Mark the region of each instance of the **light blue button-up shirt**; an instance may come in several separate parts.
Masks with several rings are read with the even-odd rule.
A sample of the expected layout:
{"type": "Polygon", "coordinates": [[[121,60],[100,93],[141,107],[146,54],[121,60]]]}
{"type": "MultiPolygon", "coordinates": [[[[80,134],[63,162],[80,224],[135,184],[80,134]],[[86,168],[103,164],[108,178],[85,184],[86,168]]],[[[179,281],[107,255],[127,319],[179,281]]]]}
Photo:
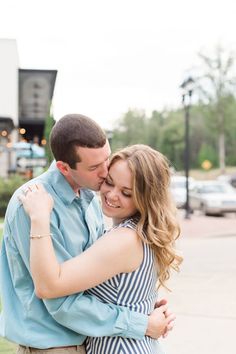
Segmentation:
{"type": "MultiPolygon", "coordinates": [[[[84,342],[85,336],[119,336],[139,339],[143,338],[147,325],[147,315],[131,311],[126,308],[100,302],[96,297],[83,293],[55,299],[45,300],[38,299],[35,295],[33,282],[29,270],[29,243],[30,221],[17,197],[22,189],[18,189],[14,194],[7,209],[4,226],[4,235],[0,258],[0,288],[2,307],[2,311],[0,319],[0,335],[15,343],[38,348],[46,348],[69,345],[78,345],[84,342]]],[[[51,231],[53,235],[53,242],[57,257],[59,261],[64,261],[79,254],[93,243],[104,231],[103,220],[99,202],[94,192],[87,190],[81,190],[80,198],[78,198],[64,177],[55,166],[51,166],[49,170],[29,183],[39,182],[44,184],[45,188],[50,192],[54,199],[54,207],[51,218],[51,231]]]]}

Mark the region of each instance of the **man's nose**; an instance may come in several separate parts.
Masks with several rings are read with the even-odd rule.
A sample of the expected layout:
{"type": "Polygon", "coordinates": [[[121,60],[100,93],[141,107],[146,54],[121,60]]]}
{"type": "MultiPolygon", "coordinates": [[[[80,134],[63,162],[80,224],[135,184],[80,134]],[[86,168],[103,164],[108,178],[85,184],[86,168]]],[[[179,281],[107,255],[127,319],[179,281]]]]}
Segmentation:
{"type": "Polygon", "coordinates": [[[99,173],[99,177],[106,178],[106,177],[108,173],[108,162],[104,162],[101,166],[99,173]]]}

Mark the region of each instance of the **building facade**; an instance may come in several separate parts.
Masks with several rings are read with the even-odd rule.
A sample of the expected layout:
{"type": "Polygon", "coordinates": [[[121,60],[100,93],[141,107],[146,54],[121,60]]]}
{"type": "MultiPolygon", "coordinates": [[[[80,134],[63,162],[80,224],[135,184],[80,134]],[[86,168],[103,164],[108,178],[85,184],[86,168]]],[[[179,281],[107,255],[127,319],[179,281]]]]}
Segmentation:
{"type": "MultiPolygon", "coordinates": [[[[0,39],[0,167],[0,176],[6,177],[13,171],[17,170],[17,160],[21,154],[19,150],[21,145],[18,143],[25,142],[25,150],[28,142],[31,153],[32,151],[31,144],[35,143],[35,140],[40,147],[43,139],[45,121],[49,113],[54,90],[55,83],[57,72],[56,70],[22,69],[19,68],[19,60],[16,40],[12,39],[0,39]]],[[[28,155],[23,152],[22,155],[28,155]]]]}

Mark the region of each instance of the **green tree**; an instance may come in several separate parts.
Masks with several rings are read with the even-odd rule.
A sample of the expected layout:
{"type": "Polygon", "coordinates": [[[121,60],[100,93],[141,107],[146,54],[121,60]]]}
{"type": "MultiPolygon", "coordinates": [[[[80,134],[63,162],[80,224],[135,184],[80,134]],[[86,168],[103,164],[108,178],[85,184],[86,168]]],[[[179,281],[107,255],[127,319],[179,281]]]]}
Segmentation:
{"type": "Polygon", "coordinates": [[[215,50],[214,56],[211,57],[201,52],[199,56],[202,62],[203,70],[203,74],[200,79],[200,89],[203,99],[209,106],[209,111],[211,111],[211,118],[217,130],[218,136],[218,147],[219,163],[222,174],[225,172],[225,163],[226,157],[225,141],[226,127],[228,119],[226,112],[227,111],[228,97],[234,94],[234,89],[236,82],[233,72],[235,59],[234,55],[231,53],[226,53],[220,45],[218,45],[215,50]]]}
{"type": "Polygon", "coordinates": [[[228,119],[228,123],[226,127],[226,141],[225,139],[226,145],[226,161],[227,165],[231,166],[236,165],[236,153],[235,155],[236,149],[236,101],[235,97],[231,95],[231,96],[228,97],[227,114],[228,119]]]}
{"type": "Polygon", "coordinates": [[[46,119],[44,129],[44,134],[45,144],[45,152],[47,160],[48,165],[52,162],[54,158],[50,148],[49,141],[50,131],[51,133],[52,128],[55,123],[55,121],[52,114],[49,113],[46,119]]]}
{"type": "Polygon", "coordinates": [[[161,144],[159,149],[162,153],[166,155],[174,167],[175,169],[179,170],[183,168],[184,164],[184,114],[181,109],[177,111],[172,111],[166,112],[164,123],[161,132],[161,144]]]}
{"type": "Polygon", "coordinates": [[[129,110],[117,123],[117,128],[113,130],[112,139],[112,149],[113,151],[119,148],[133,144],[141,143],[146,144],[147,142],[147,119],[144,111],[133,110],[129,110]]]}
{"type": "Polygon", "coordinates": [[[201,146],[201,147],[198,154],[198,162],[201,167],[202,163],[206,160],[209,160],[212,164],[212,166],[216,166],[217,162],[217,155],[216,151],[212,146],[207,144],[208,143],[203,143],[201,146]]]}
{"type": "Polygon", "coordinates": [[[146,125],[146,130],[147,134],[146,137],[148,145],[157,150],[160,150],[162,142],[163,130],[165,123],[165,119],[167,112],[159,112],[155,110],[154,112],[153,110],[151,117],[147,120],[146,125]]]}

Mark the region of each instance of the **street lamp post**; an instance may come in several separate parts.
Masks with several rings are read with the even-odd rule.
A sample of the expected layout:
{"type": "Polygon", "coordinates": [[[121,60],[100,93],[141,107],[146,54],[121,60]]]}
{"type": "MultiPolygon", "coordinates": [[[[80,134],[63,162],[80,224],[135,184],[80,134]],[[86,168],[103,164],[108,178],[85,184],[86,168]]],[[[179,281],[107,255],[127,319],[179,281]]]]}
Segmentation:
{"type": "Polygon", "coordinates": [[[189,155],[190,150],[189,137],[189,116],[191,104],[191,100],[193,89],[194,81],[192,77],[188,77],[180,86],[183,92],[182,95],[182,103],[184,108],[185,116],[185,141],[184,162],[185,171],[186,185],[186,194],[185,213],[185,217],[186,219],[190,219],[190,214],[191,214],[189,202],[189,161],[190,153],[189,155]]]}

